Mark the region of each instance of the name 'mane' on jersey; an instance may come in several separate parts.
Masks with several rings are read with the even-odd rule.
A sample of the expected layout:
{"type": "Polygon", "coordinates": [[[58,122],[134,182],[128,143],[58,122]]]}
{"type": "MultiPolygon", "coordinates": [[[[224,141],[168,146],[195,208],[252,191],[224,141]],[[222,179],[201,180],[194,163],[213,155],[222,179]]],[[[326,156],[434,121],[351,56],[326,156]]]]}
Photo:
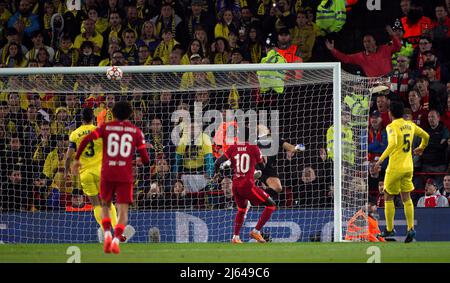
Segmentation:
{"type": "Polygon", "coordinates": [[[246,179],[253,183],[254,183],[254,176],[255,168],[256,164],[263,162],[261,152],[257,145],[244,144],[240,145],[234,144],[229,147],[225,153],[225,156],[231,161],[234,171],[233,176],[233,180],[240,179],[246,179]]]}

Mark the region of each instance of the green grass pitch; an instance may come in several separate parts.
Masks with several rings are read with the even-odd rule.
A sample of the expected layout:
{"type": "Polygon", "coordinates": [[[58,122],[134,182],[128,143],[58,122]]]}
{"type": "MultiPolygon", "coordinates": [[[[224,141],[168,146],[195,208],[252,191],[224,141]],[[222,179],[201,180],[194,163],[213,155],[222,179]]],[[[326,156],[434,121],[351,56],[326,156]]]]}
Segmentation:
{"type": "Polygon", "coordinates": [[[373,255],[368,249],[372,246],[380,247],[380,262],[385,263],[395,263],[429,262],[450,263],[450,242],[415,242],[407,244],[398,242],[391,242],[387,243],[269,243],[265,244],[251,243],[246,243],[239,245],[235,245],[227,243],[162,243],[137,244],[131,243],[121,245],[121,255],[103,254],[102,244],[0,244],[0,263],[10,262],[29,263],[65,263],[71,255],[66,253],[70,246],[76,246],[81,250],[80,261],[84,263],[115,262],[139,263],[143,262],[156,263],[300,263],[308,262],[319,263],[365,263],[373,255]]]}

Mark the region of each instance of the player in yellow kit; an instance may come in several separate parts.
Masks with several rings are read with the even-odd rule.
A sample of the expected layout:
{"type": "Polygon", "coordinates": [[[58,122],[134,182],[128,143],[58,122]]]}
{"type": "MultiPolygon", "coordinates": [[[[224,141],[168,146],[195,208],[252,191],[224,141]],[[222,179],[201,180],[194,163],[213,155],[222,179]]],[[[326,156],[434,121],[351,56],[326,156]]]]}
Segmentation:
{"type": "Polygon", "coordinates": [[[386,172],[384,182],[385,189],[384,193],[385,203],[386,230],[382,233],[383,237],[395,236],[394,223],[395,207],[393,202],[394,196],[400,194],[404,207],[404,211],[407,222],[408,229],[407,234],[405,239],[405,243],[411,242],[415,238],[414,221],[414,207],[409,193],[414,190],[414,186],[412,182],[413,174],[412,147],[414,136],[418,136],[422,139],[420,145],[414,150],[414,154],[421,155],[428,144],[429,136],[426,132],[414,123],[403,119],[404,107],[402,101],[392,101],[390,105],[389,114],[393,120],[386,128],[388,135],[388,145],[379,160],[375,164],[374,169],[379,172],[383,161],[389,157],[389,163],[386,172]]]}
{"type": "MultiPolygon", "coordinates": [[[[102,219],[101,214],[102,210],[99,199],[100,179],[103,144],[101,139],[97,139],[89,144],[81,156],[80,159],[82,166],[80,170],[80,179],[82,190],[89,198],[94,208],[94,215],[101,228],[102,219]]],[[[97,127],[92,124],[94,117],[93,109],[87,107],[82,110],[82,125],[72,132],[69,138],[69,147],[66,154],[65,171],[65,177],[69,176],[70,166],[73,156],[84,137],[90,134],[97,127]]],[[[111,204],[111,220],[113,228],[117,223],[117,215],[115,205],[111,204]]]]}

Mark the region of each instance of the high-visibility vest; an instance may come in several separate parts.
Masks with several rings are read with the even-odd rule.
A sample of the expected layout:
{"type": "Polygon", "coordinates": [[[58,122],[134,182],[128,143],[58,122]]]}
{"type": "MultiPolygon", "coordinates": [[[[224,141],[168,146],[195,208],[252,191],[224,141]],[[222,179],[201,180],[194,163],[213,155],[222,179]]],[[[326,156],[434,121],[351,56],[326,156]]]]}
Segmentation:
{"type": "MultiPolygon", "coordinates": [[[[345,125],[341,125],[342,135],[341,139],[342,143],[342,152],[343,160],[353,165],[355,162],[355,156],[356,148],[353,141],[353,132],[351,128],[345,125]]],[[[326,135],[327,149],[327,154],[330,159],[334,160],[334,126],[332,125],[327,131],[326,135]]]]}
{"type": "Polygon", "coordinates": [[[402,40],[402,45],[400,51],[392,54],[392,65],[395,66],[397,65],[397,59],[399,55],[402,55],[408,57],[412,57],[414,50],[413,45],[410,43],[404,40],[402,40]]]}
{"type": "MultiPolygon", "coordinates": [[[[272,89],[279,94],[283,93],[284,89],[285,71],[272,71],[257,71],[257,74],[260,85],[260,92],[265,93],[271,89],[272,89]]],[[[261,63],[281,64],[286,62],[285,58],[276,51],[277,50],[271,49],[268,53],[266,57],[262,58],[261,63]]]]}
{"type": "Polygon", "coordinates": [[[322,0],[322,1],[317,8],[316,17],[316,23],[320,28],[323,36],[327,33],[336,32],[340,31],[344,25],[346,21],[346,5],[345,0],[333,0],[331,5],[329,7],[325,7],[329,0],[322,0]]]}
{"type": "Polygon", "coordinates": [[[298,46],[294,44],[292,44],[286,49],[277,49],[277,52],[284,57],[288,64],[289,63],[297,63],[302,62],[302,61],[301,57],[297,56],[296,54],[298,46]]]}
{"type": "Polygon", "coordinates": [[[377,220],[372,217],[368,217],[363,210],[359,210],[348,222],[345,240],[349,241],[353,241],[357,240],[361,241],[380,242],[385,242],[384,238],[380,236],[381,231],[380,231],[377,220]],[[368,225],[367,230],[364,224],[361,227],[361,223],[366,223],[366,221],[368,225]]]}
{"type": "Polygon", "coordinates": [[[112,111],[109,109],[104,109],[98,114],[97,119],[97,126],[101,126],[103,124],[107,122],[109,122],[113,120],[112,111]]]}
{"type": "MultiPolygon", "coordinates": [[[[277,49],[277,52],[284,57],[287,63],[302,63],[303,61],[301,57],[296,55],[297,53],[298,46],[294,44],[292,44],[286,49],[277,49]]],[[[299,80],[302,76],[302,71],[300,70],[295,70],[295,79],[299,80]]],[[[291,72],[287,72],[286,76],[286,80],[292,79],[293,77],[291,74],[291,72]]]]}
{"type": "Polygon", "coordinates": [[[351,95],[347,95],[344,99],[344,103],[349,106],[351,113],[351,115],[355,117],[354,121],[350,122],[350,126],[364,126],[364,128],[367,124],[367,120],[366,118],[368,114],[369,104],[369,96],[366,96],[358,94],[352,93],[351,95]],[[359,119],[357,117],[363,118],[362,121],[358,122],[359,119]]]}
{"type": "Polygon", "coordinates": [[[422,17],[418,22],[414,24],[410,24],[408,21],[406,16],[400,19],[403,25],[404,31],[403,39],[405,39],[410,43],[412,44],[414,48],[417,46],[424,31],[432,28],[432,22],[430,18],[423,16],[422,17]]]}

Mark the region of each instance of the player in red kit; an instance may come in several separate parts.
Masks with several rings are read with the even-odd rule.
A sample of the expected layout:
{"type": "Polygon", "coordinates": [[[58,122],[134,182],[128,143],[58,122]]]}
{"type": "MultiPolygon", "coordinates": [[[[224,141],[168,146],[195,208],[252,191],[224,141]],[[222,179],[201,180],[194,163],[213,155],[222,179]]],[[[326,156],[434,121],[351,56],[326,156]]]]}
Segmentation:
{"type": "MultiPolygon", "coordinates": [[[[235,219],[232,243],[242,243],[239,237],[240,230],[243,224],[247,208],[247,202],[250,201],[252,205],[266,205],[255,227],[250,233],[250,237],[254,238],[257,242],[264,243],[266,242],[261,235],[260,231],[265,224],[270,218],[276,207],[275,203],[269,195],[262,189],[256,186],[254,181],[255,175],[255,169],[260,170],[264,169],[264,164],[260,150],[257,145],[253,145],[248,142],[231,145],[225,153],[215,161],[215,170],[216,176],[220,169],[220,165],[227,160],[231,160],[231,166],[234,172],[233,174],[232,189],[234,199],[237,205],[238,209],[235,219]]],[[[246,128],[246,137],[248,137],[248,131],[246,128]]]]}
{"type": "Polygon", "coordinates": [[[102,203],[102,226],[105,232],[104,245],[104,252],[108,253],[112,252],[116,254],[120,252],[119,243],[123,237],[122,233],[128,221],[128,210],[129,206],[133,201],[133,164],[134,154],[137,149],[144,164],[149,164],[149,157],[146,148],[144,137],[140,129],[127,120],[132,115],[132,108],[128,102],[119,102],[114,105],[112,111],[114,120],[104,124],[94,130],[82,140],[76,154],[75,161],[73,166],[74,174],[77,174],[80,167],[79,158],[85,148],[94,140],[99,138],[103,138],[103,154],[100,187],[100,196],[102,203]],[[116,203],[118,210],[118,223],[114,229],[114,239],[111,232],[110,205],[115,194],[116,198],[116,203]]]}

